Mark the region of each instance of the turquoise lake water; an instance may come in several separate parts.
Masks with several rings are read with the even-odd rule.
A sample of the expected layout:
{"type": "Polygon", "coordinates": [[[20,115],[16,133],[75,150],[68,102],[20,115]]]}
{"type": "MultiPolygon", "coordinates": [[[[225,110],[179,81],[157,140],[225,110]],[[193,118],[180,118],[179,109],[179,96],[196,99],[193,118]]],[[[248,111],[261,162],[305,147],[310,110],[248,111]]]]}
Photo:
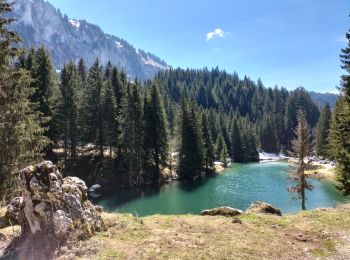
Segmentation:
{"type": "MultiPolygon", "coordinates": [[[[236,164],[231,168],[227,169],[222,173],[215,177],[205,179],[196,184],[188,185],[177,183],[173,183],[162,187],[158,190],[118,190],[104,194],[96,202],[101,205],[108,211],[113,211],[134,213],[143,216],[155,214],[197,214],[202,210],[215,207],[224,206],[229,206],[244,210],[254,201],[263,201],[271,204],[281,209],[284,214],[297,212],[301,209],[301,204],[300,200],[292,200],[292,194],[287,191],[287,187],[293,184],[287,179],[289,164],[284,162],[269,162],[267,163],[236,164]]],[[[350,197],[344,197],[338,192],[332,183],[326,181],[312,180],[314,188],[311,192],[307,192],[307,198],[306,205],[307,209],[311,209],[319,207],[329,207],[334,206],[339,203],[350,202],[350,197]]]]}

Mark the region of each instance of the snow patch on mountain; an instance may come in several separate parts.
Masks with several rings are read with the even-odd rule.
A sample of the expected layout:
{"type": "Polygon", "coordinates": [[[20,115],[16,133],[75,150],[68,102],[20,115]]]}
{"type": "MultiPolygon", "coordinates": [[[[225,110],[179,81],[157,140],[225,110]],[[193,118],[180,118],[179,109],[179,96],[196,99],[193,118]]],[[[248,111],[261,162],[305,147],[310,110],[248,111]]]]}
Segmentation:
{"type": "Polygon", "coordinates": [[[119,41],[115,41],[115,42],[117,46],[117,48],[123,48],[124,47],[119,41]]]}
{"type": "Polygon", "coordinates": [[[80,21],[73,19],[69,19],[70,24],[75,27],[78,28],[80,28],[80,21]]]}

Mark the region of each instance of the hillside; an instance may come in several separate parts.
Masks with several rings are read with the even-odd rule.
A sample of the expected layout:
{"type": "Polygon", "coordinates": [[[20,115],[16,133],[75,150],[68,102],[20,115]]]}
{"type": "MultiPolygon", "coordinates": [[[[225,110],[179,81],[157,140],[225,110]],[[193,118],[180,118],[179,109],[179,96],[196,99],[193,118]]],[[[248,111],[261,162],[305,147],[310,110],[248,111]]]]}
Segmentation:
{"type": "Polygon", "coordinates": [[[313,101],[318,105],[322,107],[324,107],[327,102],[329,103],[331,108],[333,108],[337,99],[339,96],[339,95],[331,93],[322,93],[311,91],[310,90],[309,94],[313,101]]]}
{"type": "MultiPolygon", "coordinates": [[[[62,247],[60,252],[56,259],[190,259],[198,258],[205,259],[333,259],[346,259],[350,253],[350,210],[344,206],[343,208],[309,211],[293,215],[280,217],[271,215],[253,214],[241,215],[240,219],[243,223],[232,223],[231,218],[219,217],[186,215],[176,216],[163,216],[157,215],[140,218],[127,214],[102,214],[109,230],[100,233],[88,240],[82,241],[70,241],[66,246],[62,247]]],[[[4,254],[4,248],[18,235],[19,229],[8,228],[0,231],[0,256],[4,254]]]]}
{"type": "Polygon", "coordinates": [[[124,39],[104,33],[99,26],[86,22],[88,21],[71,19],[64,15],[57,9],[48,2],[43,0],[19,0],[14,3],[13,16],[18,21],[13,24],[13,29],[17,31],[23,39],[24,47],[36,47],[43,45],[48,49],[56,69],[61,70],[64,64],[71,60],[77,62],[80,58],[84,58],[88,66],[91,66],[95,59],[99,58],[102,64],[106,64],[109,60],[120,69],[125,70],[130,78],[136,77],[142,80],[150,78],[159,71],[169,68],[167,64],[153,54],[135,48],[124,39]]]}

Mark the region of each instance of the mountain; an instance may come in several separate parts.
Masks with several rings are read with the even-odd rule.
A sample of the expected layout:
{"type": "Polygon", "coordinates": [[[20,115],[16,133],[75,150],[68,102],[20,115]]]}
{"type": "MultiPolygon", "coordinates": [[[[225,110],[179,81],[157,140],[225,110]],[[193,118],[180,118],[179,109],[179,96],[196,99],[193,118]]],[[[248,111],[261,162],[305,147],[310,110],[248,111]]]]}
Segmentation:
{"type": "Polygon", "coordinates": [[[331,93],[320,93],[312,91],[310,91],[309,94],[313,101],[319,106],[324,107],[327,102],[329,103],[331,108],[333,108],[337,99],[339,96],[339,95],[331,93]]]}
{"type": "Polygon", "coordinates": [[[170,68],[164,61],[152,54],[139,49],[134,48],[131,44],[121,38],[104,33],[99,26],[89,23],[84,20],[69,19],[66,15],[62,15],[59,9],[56,8],[45,0],[18,0],[14,3],[12,16],[17,20],[13,25],[13,29],[17,31],[22,36],[24,46],[28,47],[44,45],[48,50],[53,60],[56,69],[60,70],[63,66],[63,64],[71,60],[77,62],[82,56],[88,65],[92,65],[95,59],[99,58],[103,65],[110,61],[119,68],[127,72],[128,76],[132,78],[136,77],[141,80],[149,79],[154,76],[157,72],[170,68]]]}

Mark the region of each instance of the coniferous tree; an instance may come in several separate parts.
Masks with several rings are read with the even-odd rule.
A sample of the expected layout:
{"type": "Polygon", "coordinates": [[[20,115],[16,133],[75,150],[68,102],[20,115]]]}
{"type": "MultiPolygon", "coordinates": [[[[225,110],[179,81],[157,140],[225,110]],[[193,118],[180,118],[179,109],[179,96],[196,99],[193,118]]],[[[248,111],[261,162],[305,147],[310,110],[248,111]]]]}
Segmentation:
{"type": "Polygon", "coordinates": [[[84,59],[82,57],[79,61],[78,66],[78,71],[81,78],[82,83],[83,81],[83,86],[85,85],[84,82],[85,83],[87,76],[87,71],[84,59]]]}
{"type": "Polygon", "coordinates": [[[197,114],[193,105],[188,101],[184,99],[181,105],[181,113],[180,117],[181,121],[180,126],[180,146],[179,157],[178,174],[181,180],[192,180],[202,172],[203,166],[203,156],[201,136],[199,129],[197,114]]]}
{"type": "Polygon", "coordinates": [[[222,134],[219,134],[216,143],[217,143],[216,150],[216,159],[221,162],[223,162],[225,167],[226,167],[227,162],[228,154],[227,146],[226,145],[222,134]]]}
{"type": "Polygon", "coordinates": [[[122,116],[122,111],[124,91],[126,88],[127,83],[125,77],[124,79],[123,73],[119,73],[116,67],[114,66],[113,66],[111,74],[111,84],[113,89],[116,107],[116,139],[117,155],[120,156],[121,154],[122,147],[121,146],[122,124],[121,126],[122,116]]]}
{"type": "Polygon", "coordinates": [[[103,125],[103,95],[103,89],[104,85],[103,78],[103,69],[98,60],[97,59],[91,68],[90,68],[88,76],[87,81],[84,104],[83,108],[84,112],[86,137],[89,142],[96,143],[99,147],[100,153],[100,157],[103,157],[103,146],[104,142],[103,125]]]}
{"type": "Polygon", "coordinates": [[[297,184],[294,186],[287,188],[291,192],[297,193],[301,200],[301,204],[302,210],[306,210],[305,202],[306,200],[306,196],[305,194],[306,190],[312,190],[313,186],[307,179],[307,177],[304,172],[307,167],[307,163],[305,162],[305,158],[311,154],[312,150],[312,146],[310,132],[308,124],[306,120],[304,112],[299,109],[297,116],[297,126],[295,129],[295,138],[292,142],[292,149],[290,152],[292,156],[298,158],[298,165],[293,173],[290,174],[290,179],[297,184]]]}
{"type": "Polygon", "coordinates": [[[77,69],[74,63],[70,63],[65,65],[61,73],[61,83],[60,87],[61,93],[61,101],[59,106],[59,110],[61,121],[61,125],[63,129],[64,147],[64,151],[65,165],[67,169],[68,151],[70,149],[70,158],[73,164],[77,157],[78,131],[78,124],[79,120],[78,118],[80,99],[79,95],[80,77],[77,69]]]}
{"type": "MultiPolygon", "coordinates": [[[[57,77],[49,54],[44,47],[40,47],[35,53],[35,61],[32,70],[32,76],[34,80],[34,87],[35,91],[31,98],[34,102],[39,104],[38,107],[39,112],[41,112],[43,116],[47,118],[48,122],[44,125],[48,130],[44,133],[50,141],[58,142],[58,124],[56,116],[57,105],[58,99],[58,94],[59,90],[57,77]]],[[[51,152],[52,146],[48,147],[48,152],[51,152]]]]}
{"type": "Polygon", "coordinates": [[[316,144],[316,152],[318,156],[328,157],[329,153],[328,151],[329,149],[329,142],[328,138],[330,125],[331,116],[331,112],[330,107],[328,102],[327,102],[321,113],[318,124],[317,123],[316,141],[315,146],[316,144]]]}
{"type": "Polygon", "coordinates": [[[203,156],[205,168],[206,173],[211,173],[213,170],[213,165],[215,157],[214,153],[214,149],[212,140],[207,117],[205,113],[203,113],[202,116],[202,132],[203,148],[203,152],[204,152],[203,156]]]}
{"type": "Polygon", "coordinates": [[[116,147],[117,137],[118,139],[117,132],[117,122],[118,114],[116,102],[113,88],[110,79],[107,79],[105,83],[105,85],[106,85],[104,90],[102,102],[103,102],[102,107],[103,123],[104,135],[104,139],[109,147],[110,152],[110,157],[112,157],[112,150],[115,145],[116,147]]]}
{"type": "Polygon", "coordinates": [[[138,178],[141,171],[143,154],[143,124],[142,120],[143,116],[142,111],[142,106],[139,91],[139,87],[136,81],[136,84],[131,84],[131,83],[127,85],[125,94],[123,98],[121,129],[122,129],[121,138],[122,155],[126,163],[128,173],[130,182],[134,182],[138,183],[138,178]]]}
{"type": "Polygon", "coordinates": [[[348,103],[342,95],[337,101],[333,110],[331,121],[330,132],[329,136],[331,151],[331,155],[337,162],[337,171],[338,179],[341,184],[339,188],[346,194],[350,194],[350,107],[348,103]]]}
{"type": "Polygon", "coordinates": [[[266,152],[271,153],[278,153],[279,151],[277,141],[278,143],[278,140],[275,123],[271,115],[266,115],[263,119],[260,124],[260,127],[259,132],[261,149],[266,152]]]}
{"type": "Polygon", "coordinates": [[[34,93],[30,86],[32,80],[28,71],[24,69],[14,67],[14,62],[19,55],[19,50],[15,47],[20,41],[18,34],[6,28],[13,22],[12,18],[6,17],[6,13],[11,12],[11,4],[5,0],[0,0],[0,147],[0,197],[15,191],[14,186],[16,171],[25,166],[36,162],[42,158],[42,150],[48,143],[48,139],[43,135],[45,130],[41,125],[45,123],[37,109],[37,105],[32,103],[29,98],[34,93]]]}
{"type": "Polygon", "coordinates": [[[146,164],[149,164],[153,169],[154,175],[153,179],[154,183],[158,183],[160,171],[160,166],[166,166],[167,162],[168,154],[168,135],[167,128],[168,128],[165,111],[162,99],[160,95],[159,89],[156,84],[152,84],[149,95],[145,97],[144,112],[144,125],[145,129],[144,140],[144,145],[146,164]]]}
{"type": "Polygon", "coordinates": [[[232,134],[232,158],[234,162],[238,162],[240,163],[244,162],[244,154],[242,142],[241,132],[238,125],[237,119],[234,119],[233,123],[232,134]]]}
{"type": "Polygon", "coordinates": [[[341,76],[341,91],[345,98],[345,99],[349,105],[350,103],[350,29],[348,33],[346,33],[347,44],[346,48],[342,49],[341,52],[340,59],[341,57],[341,64],[342,62],[341,68],[345,70],[346,72],[346,74],[341,76]]]}
{"type": "Polygon", "coordinates": [[[347,44],[346,48],[342,49],[340,57],[342,65],[341,66],[346,72],[341,78],[341,92],[342,96],[337,100],[333,113],[331,121],[330,138],[331,154],[337,162],[337,167],[338,179],[341,184],[340,189],[346,194],[350,194],[350,31],[346,34],[347,44]]]}

